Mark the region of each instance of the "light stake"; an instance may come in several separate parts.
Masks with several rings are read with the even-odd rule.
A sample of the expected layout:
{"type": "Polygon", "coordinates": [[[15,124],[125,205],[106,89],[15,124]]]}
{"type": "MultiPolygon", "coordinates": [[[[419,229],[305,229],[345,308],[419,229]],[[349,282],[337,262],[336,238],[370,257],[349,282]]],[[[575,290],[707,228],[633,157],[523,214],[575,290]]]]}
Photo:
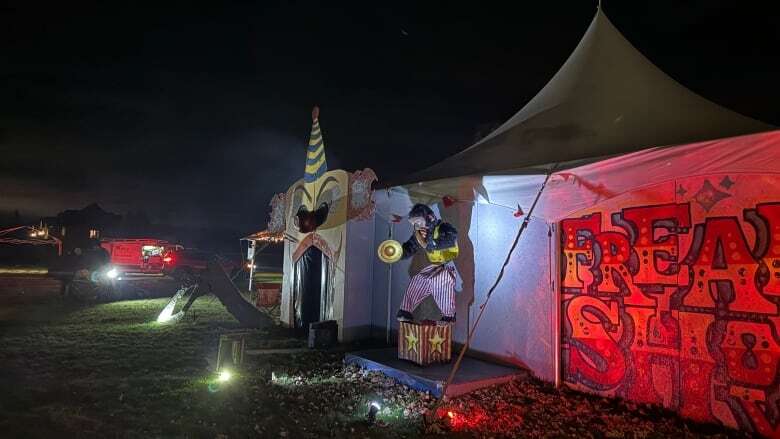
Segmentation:
{"type": "Polygon", "coordinates": [[[222,370],[221,372],[220,370],[217,380],[219,382],[225,382],[229,381],[232,377],[232,375],[230,371],[226,370],[222,370]]]}
{"type": "Polygon", "coordinates": [[[368,421],[373,424],[374,423],[376,418],[376,414],[381,410],[381,407],[377,402],[373,401],[369,403],[369,410],[367,416],[368,421]]]}

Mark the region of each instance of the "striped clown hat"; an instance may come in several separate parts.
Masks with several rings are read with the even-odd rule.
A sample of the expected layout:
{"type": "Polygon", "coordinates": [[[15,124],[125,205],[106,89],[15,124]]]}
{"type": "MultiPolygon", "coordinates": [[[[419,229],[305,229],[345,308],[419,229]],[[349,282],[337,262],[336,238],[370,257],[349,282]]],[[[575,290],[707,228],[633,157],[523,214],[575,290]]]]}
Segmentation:
{"type": "Polygon", "coordinates": [[[307,149],[307,158],[304,177],[304,183],[313,183],[327,171],[327,164],[325,154],[323,138],[318,119],[319,113],[319,108],[315,106],[312,111],[312,120],[313,120],[310,137],[307,149]]]}

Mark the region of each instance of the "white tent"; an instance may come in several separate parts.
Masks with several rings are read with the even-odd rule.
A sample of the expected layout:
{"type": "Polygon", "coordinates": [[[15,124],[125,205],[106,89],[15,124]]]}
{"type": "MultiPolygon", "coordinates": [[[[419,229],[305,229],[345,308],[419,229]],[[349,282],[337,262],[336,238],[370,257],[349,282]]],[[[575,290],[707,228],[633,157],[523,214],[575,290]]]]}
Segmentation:
{"type": "Polygon", "coordinates": [[[579,44],[561,68],[538,94],[506,122],[479,142],[429,168],[407,178],[403,183],[422,182],[445,178],[502,173],[533,173],[532,167],[575,161],[587,161],[656,146],[673,145],[771,130],[770,126],[721,107],[695,94],[662,72],[629,43],[602,12],[598,11],[579,44]]]}
{"type": "MultiPolygon", "coordinates": [[[[377,206],[375,246],[390,235],[399,240],[407,239],[411,231],[405,220],[398,221],[415,202],[428,203],[460,231],[461,256],[456,263],[463,282],[458,301],[454,341],[462,342],[497,274],[522,219],[514,214],[518,207],[527,211],[553,163],[557,166],[504,277],[489,306],[472,343],[472,350],[526,367],[543,380],[558,381],[560,366],[560,307],[557,283],[559,246],[557,224],[566,215],[648,184],[708,172],[737,169],[775,173],[780,152],[777,133],[668,148],[663,147],[767,131],[773,128],[723,108],[695,94],[664,74],[627,42],[600,10],[576,49],[550,82],[524,107],[488,137],[437,164],[375,194],[377,206]],[[747,153],[763,154],[768,161],[759,163],[747,153]]],[[[376,259],[373,268],[372,320],[374,327],[398,329],[394,317],[410,277],[423,262],[416,258],[389,267],[376,259]]]]}

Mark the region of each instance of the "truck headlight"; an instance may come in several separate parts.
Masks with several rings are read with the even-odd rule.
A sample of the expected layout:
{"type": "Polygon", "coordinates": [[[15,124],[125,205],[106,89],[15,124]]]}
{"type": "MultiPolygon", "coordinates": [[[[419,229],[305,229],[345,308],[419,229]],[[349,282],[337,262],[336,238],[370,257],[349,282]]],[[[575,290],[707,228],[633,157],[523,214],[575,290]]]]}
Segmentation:
{"type": "Polygon", "coordinates": [[[106,272],[106,276],[110,279],[114,279],[118,277],[119,273],[119,271],[115,268],[111,268],[106,272]]]}

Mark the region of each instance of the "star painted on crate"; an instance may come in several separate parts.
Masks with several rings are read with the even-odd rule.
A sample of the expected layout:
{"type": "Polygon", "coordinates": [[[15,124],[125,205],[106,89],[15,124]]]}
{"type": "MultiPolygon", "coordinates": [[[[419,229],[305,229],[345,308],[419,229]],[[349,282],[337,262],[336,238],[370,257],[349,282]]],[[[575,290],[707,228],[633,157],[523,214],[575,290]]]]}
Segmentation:
{"type": "Polygon", "coordinates": [[[407,351],[413,351],[417,352],[417,350],[418,338],[412,333],[410,332],[405,335],[405,337],[407,345],[407,351]]]}
{"type": "Polygon", "coordinates": [[[683,197],[687,192],[687,190],[681,185],[679,185],[677,190],[676,193],[679,197],[683,197]]]}
{"type": "Polygon", "coordinates": [[[730,194],[721,191],[716,188],[706,179],[697,193],[693,197],[696,202],[704,209],[708,212],[720,201],[730,196],[730,194]]]}
{"type": "Polygon", "coordinates": [[[429,340],[431,347],[431,352],[438,352],[443,354],[443,343],[445,340],[445,338],[441,337],[438,331],[434,331],[434,337],[430,338],[429,340]]]}
{"type": "Polygon", "coordinates": [[[731,180],[729,176],[725,176],[721,181],[719,184],[722,187],[728,190],[729,189],[735,184],[735,182],[731,180]]]}

